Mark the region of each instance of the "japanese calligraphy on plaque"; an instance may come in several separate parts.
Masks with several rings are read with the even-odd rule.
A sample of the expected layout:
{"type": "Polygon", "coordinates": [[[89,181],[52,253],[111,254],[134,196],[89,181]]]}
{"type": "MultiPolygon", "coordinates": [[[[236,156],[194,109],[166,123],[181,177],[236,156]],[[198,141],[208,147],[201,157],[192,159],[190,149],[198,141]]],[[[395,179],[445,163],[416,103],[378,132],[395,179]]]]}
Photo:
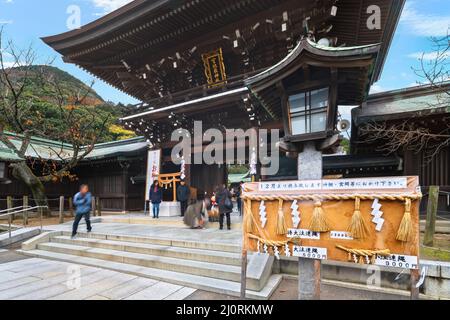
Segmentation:
{"type": "Polygon", "coordinates": [[[227,83],[227,76],[224,63],[222,49],[220,48],[213,51],[202,55],[204,65],[204,69],[207,82],[210,88],[222,85],[227,83]]]}

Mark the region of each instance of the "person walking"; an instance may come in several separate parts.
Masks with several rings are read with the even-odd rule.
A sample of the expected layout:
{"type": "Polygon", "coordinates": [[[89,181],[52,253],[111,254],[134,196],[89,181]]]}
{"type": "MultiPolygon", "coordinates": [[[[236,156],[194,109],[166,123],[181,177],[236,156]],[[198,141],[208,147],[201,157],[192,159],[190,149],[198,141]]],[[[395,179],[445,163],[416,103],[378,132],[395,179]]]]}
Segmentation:
{"type": "Polygon", "coordinates": [[[188,202],[190,198],[190,189],[186,184],[185,180],[183,178],[180,183],[180,185],[177,190],[177,199],[180,203],[181,211],[181,217],[184,217],[186,210],[188,206],[188,202]]]}
{"type": "Polygon", "coordinates": [[[152,185],[150,191],[150,202],[152,203],[153,215],[153,219],[159,219],[160,207],[160,203],[161,205],[163,195],[162,193],[162,189],[160,188],[158,180],[155,180],[152,185]]]}
{"type": "Polygon", "coordinates": [[[73,198],[73,203],[76,209],[76,213],[75,218],[73,225],[72,232],[72,238],[74,238],[77,234],[79,224],[82,218],[84,217],[87,227],[87,232],[90,233],[92,229],[90,218],[90,213],[92,205],[92,196],[87,185],[83,184],[85,185],[81,185],[80,190],[73,198]]]}
{"type": "Polygon", "coordinates": [[[232,195],[230,191],[227,189],[225,184],[224,184],[220,186],[219,186],[216,193],[216,201],[219,207],[219,218],[220,230],[224,230],[224,220],[226,216],[228,230],[231,230],[231,219],[230,215],[233,210],[233,204],[231,199],[232,195]]]}
{"type": "Polygon", "coordinates": [[[242,201],[241,197],[243,189],[243,185],[244,183],[245,182],[241,181],[238,187],[236,194],[237,205],[238,211],[240,216],[242,216],[242,201]]]}

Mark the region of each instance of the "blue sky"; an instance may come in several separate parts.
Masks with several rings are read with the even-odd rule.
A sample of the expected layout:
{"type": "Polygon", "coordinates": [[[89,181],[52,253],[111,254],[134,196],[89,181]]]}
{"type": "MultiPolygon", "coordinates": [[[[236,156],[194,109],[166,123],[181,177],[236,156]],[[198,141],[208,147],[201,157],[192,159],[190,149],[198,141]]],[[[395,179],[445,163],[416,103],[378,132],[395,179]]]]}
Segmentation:
{"type": "MultiPolygon", "coordinates": [[[[68,14],[67,10],[70,5],[77,5],[81,10],[81,23],[85,24],[129,2],[129,0],[0,0],[0,25],[4,26],[7,38],[13,39],[17,47],[25,47],[32,43],[43,61],[56,57],[55,66],[67,71],[88,84],[93,78],[75,66],[63,63],[57,54],[40,41],[39,37],[57,34],[68,30],[67,25],[68,14]]],[[[418,81],[411,67],[417,66],[419,57],[423,51],[432,57],[432,50],[429,39],[430,36],[445,36],[450,23],[450,1],[446,0],[408,0],[398,28],[380,81],[373,86],[372,92],[378,92],[411,86],[418,81]]],[[[96,79],[95,90],[105,99],[115,102],[136,103],[134,99],[96,79]]]]}

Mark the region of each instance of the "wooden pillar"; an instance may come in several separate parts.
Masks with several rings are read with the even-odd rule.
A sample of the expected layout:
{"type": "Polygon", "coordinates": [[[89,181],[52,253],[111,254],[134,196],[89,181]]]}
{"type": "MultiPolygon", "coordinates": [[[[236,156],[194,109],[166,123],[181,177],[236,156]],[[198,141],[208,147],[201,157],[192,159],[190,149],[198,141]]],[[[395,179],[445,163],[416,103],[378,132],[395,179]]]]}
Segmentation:
{"type": "Polygon", "coordinates": [[[241,262],[241,287],[240,298],[241,300],[245,300],[246,296],[246,288],[247,272],[247,268],[248,256],[247,249],[243,249],[242,251],[241,262]]]}
{"type": "Polygon", "coordinates": [[[120,162],[120,165],[122,169],[122,189],[123,193],[122,202],[123,213],[126,213],[127,211],[128,184],[128,170],[130,166],[131,165],[127,162],[120,162]]]}
{"type": "MultiPolygon", "coordinates": [[[[12,196],[7,196],[7,209],[12,209],[13,207],[13,200],[12,196]]],[[[11,216],[10,216],[12,221],[14,221],[15,220],[15,216],[13,215],[11,216]]],[[[9,213],[13,211],[8,210],[8,214],[9,213]]]]}
{"type": "Polygon", "coordinates": [[[173,202],[177,202],[177,190],[176,179],[177,178],[173,177],[173,202]]]}
{"type": "Polygon", "coordinates": [[[59,203],[59,224],[63,224],[64,222],[64,196],[60,196],[59,203]]]}
{"type": "Polygon", "coordinates": [[[410,286],[411,284],[410,293],[410,299],[413,300],[419,300],[420,290],[421,289],[417,287],[417,285],[420,279],[420,274],[419,270],[421,269],[415,269],[410,271],[410,286]]]}
{"type": "Polygon", "coordinates": [[[69,210],[72,217],[76,216],[75,215],[74,213],[73,202],[73,198],[71,197],[69,197],[69,210]]]}
{"type": "Polygon", "coordinates": [[[100,197],[96,197],[96,204],[97,212],[97,216],[101,217],[102,216],[101,201],[100,197]]]}
{"type": "Polygon", "coordinates": [[[96,198],[94,195],[91,199],[91,210],[93,214],[94,218],[97,214],[96,207],[96,198]]]}
{"type": "Polygon", "coordinates": [[[427,215],[424,240],[424,245],[432,247],[434,245],[434,241],[435,227],[437,213],[439,196],[439,186],[429,186],[429,195],[427,207],[427,215]]]}
{"type": "MultiPolygon", "coordinates": [[[[28,196],[23,196],[23,208],[26,209],[29,205],[29,200],[28,196]]],[[[25,213],[24,211],[23,218],[23,222],[24,226],[27,226],[28,224],[28,211],[26,211],[25,213]]]]}

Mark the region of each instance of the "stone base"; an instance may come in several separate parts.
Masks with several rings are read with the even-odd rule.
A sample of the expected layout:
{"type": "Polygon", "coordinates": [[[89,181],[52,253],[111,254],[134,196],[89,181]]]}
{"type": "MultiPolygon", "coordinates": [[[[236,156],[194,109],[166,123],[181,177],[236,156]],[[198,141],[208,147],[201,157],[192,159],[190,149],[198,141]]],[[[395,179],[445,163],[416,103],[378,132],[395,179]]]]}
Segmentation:
{"type": "MultiPolygon", "coordinates": [[[[160,206],[160,217],[174,217],[181,216],[181,210],[180,203],[178,202],[162,202],[160,206]]],[[[150,205],[150,216],[152,216],[152,208],[150,205]]]]}

